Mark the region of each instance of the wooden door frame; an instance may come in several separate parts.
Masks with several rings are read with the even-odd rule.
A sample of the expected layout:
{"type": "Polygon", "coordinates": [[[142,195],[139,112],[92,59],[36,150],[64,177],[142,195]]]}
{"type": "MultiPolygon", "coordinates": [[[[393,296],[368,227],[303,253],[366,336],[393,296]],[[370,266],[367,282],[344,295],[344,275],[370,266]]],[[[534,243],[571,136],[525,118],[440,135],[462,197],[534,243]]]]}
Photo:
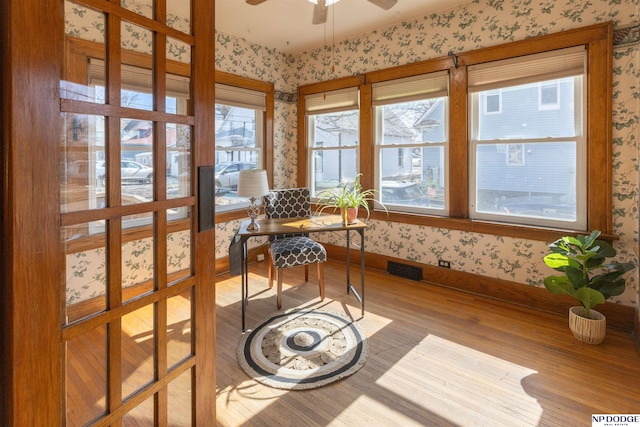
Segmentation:
{"type": "Polygon", "coordinates": [[[60,66],[63,56],[63,1],[6,0],[2,6],[0,27],[5,28],[0,47],[3,66],[2,83],[2,255],[2,285],[0,289],[2,347],[0,420],[2,425],[58,425],[62,422],[61,395],[63,389],[61,333],[62,306],[61,279],[62,263],[60,237],[60,212],[58,152],[61,129],[59,88],[60,66]]]}
{"type": "MultiPolygon", "coordinates": [[[[0,58],[3,64],[0,88],[0,143],[2,183],[0,194],[2,200],[0,266],[0,333],[3,338],[0,350],[0,425],[61,425],[64,417],[64,388],[61,328],[63,323],[64,253],[60,240],[59,141],[61,130],[59,85],[64,54],[64,2],[60,0],[6,0],[0,3],[0,26],[5,29],[0,40],[0,58]]],[[[194,267],[200,280],[195,289],[194,347],[196,362],[194,382],[208,385],[196,389],[193,405],[198,425],[215,425],[215,273],[209,255],[215,252],[214,229],[195,234],[195,253],[207,255],[197,257],[194,267]]],[[[195,49],[193,98],[196,125],[194,131],[194,167],[214,163],[213,124],[214,98],[214,47],[212,43],[208,48],[195,49]]],[[[215,40],[214,2],[195,2],[193,14],[194,37],[204,45],[215,40]]]]}
{"type": "MultiPolygon", "coordinates": [[[[195,288],[195,317],[194,321],[196,362],[194,383],[198,381],[201,385],[196,391],[193,406],[198,415],[196,425],[200,426],[212,426],[216,424],[215,409],[216,388],[215,375],[215,341],[216,333],[215,310],[216,306],[215,289],[215,227],[205,231],[197,230],[195,241],[196,250],[195,269],[199,277],[199,283],[195,288]]],[[[195,120],[193,144],[193,155],[195,162],[193,170],[197,177],[198,167],[215,165],[215,42],[215,1],[194,1],[194,9],[192,13],[193,31],[196,43],[193,55],[194,63],[192,93],[195,120]],[[212,45],[203,46],[205,40],[212,45]]],[[[195,184],[194,194],[199,194],[198,182],[195,184]]],[[[195,208],[196,224],[200,223],[197,217],[199,212],[195,208]]]]}

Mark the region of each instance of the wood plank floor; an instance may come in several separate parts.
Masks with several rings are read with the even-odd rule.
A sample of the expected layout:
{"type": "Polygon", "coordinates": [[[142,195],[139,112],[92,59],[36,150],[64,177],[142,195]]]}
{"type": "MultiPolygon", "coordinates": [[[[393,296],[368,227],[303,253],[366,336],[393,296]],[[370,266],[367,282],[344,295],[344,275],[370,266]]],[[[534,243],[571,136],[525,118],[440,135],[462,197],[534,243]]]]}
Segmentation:
{"type": "MultiPolygon", "coordinates": [[[[314,307],[349,314],[361,324],[369,338],[369,356],[363,368],[352,376],[321,388],[303,391],[276,390],[254,382],[238,367],[236,348],[241,337],[239,277],[219,276],[217,286],[217,419],[220,426],[551,426],[591,426],[591,415],[602,413],[640,413],[640,360],[630,335],[610,330],[603,344],[594,347],[574,340],[564,318],[424,283],[407,280],[374,270],[366,270],[366,314],[360,319],[360,308],[354,296],[345,294],[343,262],[329,261],[325,267],[326,299],[320,303],[314,268],[310,268],[310,282],[305,284],[303,269],[285,270],[283,310],[314,307]]],[[[267,264],[263,262],[250,265],[250,302],[247,314],[247,327],[251,328],[276,311],[275,291],[267,287],[267,264]]],[[[359,270],[355,268],[355,277],[359,279],[359,270]]]]}

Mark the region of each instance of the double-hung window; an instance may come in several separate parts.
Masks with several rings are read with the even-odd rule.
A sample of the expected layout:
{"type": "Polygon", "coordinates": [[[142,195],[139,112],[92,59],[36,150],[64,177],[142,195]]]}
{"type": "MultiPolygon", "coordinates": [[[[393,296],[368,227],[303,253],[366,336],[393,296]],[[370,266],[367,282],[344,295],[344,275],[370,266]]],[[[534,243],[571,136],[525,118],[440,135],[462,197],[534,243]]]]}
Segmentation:
{"type": "Polygon", "coordinates": [[[305,96],[305,114],[307,123],[308,159],[307,165],[309,173],[312,197],[317,197],[321,192],[353,184],[359,170],[358,165],[358,155],[360,134],[359,93],[358,87],[354,87],[319,93],[310,94],[305,96]]]}
{"type": "Polygon", "coordinates": [[[372,104],[374,108],[374,121],[376,190],[379,192],[381,201],[389,211],[423,213],[447,215],[447,202],[448,112],[448,71],[439,72],[374,83],[372,87],[372,104]]]}
{"type": "Polygon", "coordinates": [[[237,191],[239,172],[246,169],[262,169],[264,161],[264,134],[266,103],[266,96],[265,92],[217,83],[216,87],[215,124],[215,203],[217,212],[223,212],[248,206],[248,199],[237,196],[237,191]]]}
{"type": "Polygon", "coordinates": [[[521,57],[470,66],[468,77],[470,103],[470,212],[471,218],[538,226],[582,229],[586,228],[586,166],[587,154],[585,136],[585,47],[579,46],[521,57]],[[501,93],[501,114],[489,114],[482,104],[484,99],[497,90],[501,93]]]}

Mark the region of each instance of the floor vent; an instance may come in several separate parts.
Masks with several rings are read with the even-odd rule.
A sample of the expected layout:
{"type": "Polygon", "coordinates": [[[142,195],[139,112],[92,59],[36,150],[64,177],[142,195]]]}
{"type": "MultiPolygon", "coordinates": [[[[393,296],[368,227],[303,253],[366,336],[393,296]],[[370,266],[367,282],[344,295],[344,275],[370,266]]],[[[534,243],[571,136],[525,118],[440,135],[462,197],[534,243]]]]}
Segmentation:
{"type": "Polygon", "coordinates": [[[388,272],[394,275],[418,281],[422,280],[423,276],[423,271],[421,267],[414,266],[391,261],[388,261],[388,272]]]}

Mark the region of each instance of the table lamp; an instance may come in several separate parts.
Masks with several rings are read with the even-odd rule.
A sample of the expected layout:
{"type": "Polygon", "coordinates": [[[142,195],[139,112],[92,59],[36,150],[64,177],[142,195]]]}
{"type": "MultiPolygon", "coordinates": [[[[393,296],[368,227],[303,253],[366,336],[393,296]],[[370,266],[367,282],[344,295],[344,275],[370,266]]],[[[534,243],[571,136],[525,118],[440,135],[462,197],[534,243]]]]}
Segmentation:
{"type": "Polygon", "coordinates": [[[266,170],[262,169],[252,169],[250,170],[243,170],[239,172],[237,195],[240,197],[244,197],[249,198],[250,203],[247,209],[247,214],[251,219],[251,223],[247,226],[247,230],[254,231],[260,229],[260,226],[255,221],[259,213],[259,208],[256,204],[256,199],[263,197],[269,193],[269,189],[266,170]]]}

